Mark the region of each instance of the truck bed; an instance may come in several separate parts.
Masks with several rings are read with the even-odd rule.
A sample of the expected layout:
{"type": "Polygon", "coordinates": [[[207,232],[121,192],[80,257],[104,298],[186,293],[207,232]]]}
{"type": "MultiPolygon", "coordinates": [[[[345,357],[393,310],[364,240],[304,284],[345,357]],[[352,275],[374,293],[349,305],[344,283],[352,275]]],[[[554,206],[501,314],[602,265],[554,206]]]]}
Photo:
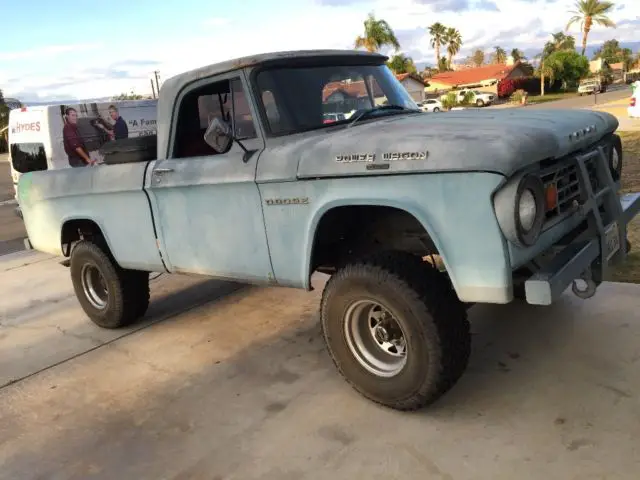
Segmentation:
{"type": "Polygon", "coordinates": [[[35,249],[56,255],[62,255],[61,232],[65,223],[74,220],[92,219],[100,227],[113,254],[123,268],[163,271],[164,267],[156,242],[154,226],[148,197],[143,188],[145,175],[149,162],[139,162],[96,167],[72,168],[24,174],[19,183],[19,202],[28,213],[24,218],[27,232],[35,249]]]}

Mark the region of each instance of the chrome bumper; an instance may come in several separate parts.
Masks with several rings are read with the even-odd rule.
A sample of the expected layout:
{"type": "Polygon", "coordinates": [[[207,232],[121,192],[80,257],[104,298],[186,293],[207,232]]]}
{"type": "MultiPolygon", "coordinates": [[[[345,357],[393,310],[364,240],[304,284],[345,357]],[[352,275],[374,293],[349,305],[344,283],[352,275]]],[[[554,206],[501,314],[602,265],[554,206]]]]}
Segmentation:
{"type": "Polygon", "coordinates": [[[537,305],[550,305],[573,283],[573,293],[584,299],[592,296],[611,266],[621,262],[626,258],[628,246],[627,237],[627,225],[640,211],[640,192],[618,196],[615,183],[612,178],[604,150],[600,149],[577,158],[580,173],[582,188],[585,193],[586,200],[581,204],[580,208],[589,225],[586,235],[581,235],[567,245],[546,265],[525,281],[525,294],[527,303],[537,305]],[[596,161],[599,190],[593,191],[585,163],[596,155],[596,161]],[[612,255],[609,254],[609,246],[607,240],[608,233],[617,224],[619,250],[612,255]],[[582,290],[576,285],[579,278],[586,282],[587,288],[582,290]]]}

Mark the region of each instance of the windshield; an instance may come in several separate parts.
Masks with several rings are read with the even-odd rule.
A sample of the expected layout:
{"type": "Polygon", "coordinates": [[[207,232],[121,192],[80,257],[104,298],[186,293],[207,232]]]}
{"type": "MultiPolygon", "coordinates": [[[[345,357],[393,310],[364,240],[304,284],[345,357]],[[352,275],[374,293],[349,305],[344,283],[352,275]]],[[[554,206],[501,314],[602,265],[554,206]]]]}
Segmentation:
{"type": "MultiPolygon", "coordinates": [[[[351,117],[356,118],[361,112],[378,106],[395,105],[406,109],[417,110],[417,105],[402,85],[385,65],[293,67],[286,68],[276,67],[264,70],[259,73],[256,80],[259,93],[266,116],[270,133],[275,135],[299,132],[339,124],[348,124],[351,117]]],[[[392,110],[382,110],[366,118],[404,113],[401,109],[392,110]]]]}

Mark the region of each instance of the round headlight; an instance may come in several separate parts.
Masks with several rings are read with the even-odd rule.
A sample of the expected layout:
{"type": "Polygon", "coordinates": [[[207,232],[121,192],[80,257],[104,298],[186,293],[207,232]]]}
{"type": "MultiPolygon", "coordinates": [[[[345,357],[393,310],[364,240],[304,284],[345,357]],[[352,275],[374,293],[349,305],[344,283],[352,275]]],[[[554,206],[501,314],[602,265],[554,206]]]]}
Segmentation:
{"type": "Polygon", "coordinates": [[[619,155],[616,149],[614,147],[612,150],[611,166],[612,170],[616,171],[618,169],[619,163],[619,155]]]}
{"type": "Polygon", "coordinates": [[[539,176],[534,174],[521,174],[510,179],[494,196],[494,208],[499,225],[506,239],[517,246],[525,248],[534,244],[542,231],[545,218],[546,197],[544,186],[539,176]]]}
{"type": "Polygon", "coordinates": [[[614,181],[618,181],[621,179],[622,163],[622,143],[620,137],[617,135],[613,135],[611,147],[609,155],[609,165],[612,177],[614,181]]]}
{"type": "Polygon", "coordinates": [[[518,210],[519,222],[525,232],[530,232],[535,223],[537,214],[537,207],[536,200],[533,193],[530,189],[525,189],[522,193],[519,200],[518,210]]]}

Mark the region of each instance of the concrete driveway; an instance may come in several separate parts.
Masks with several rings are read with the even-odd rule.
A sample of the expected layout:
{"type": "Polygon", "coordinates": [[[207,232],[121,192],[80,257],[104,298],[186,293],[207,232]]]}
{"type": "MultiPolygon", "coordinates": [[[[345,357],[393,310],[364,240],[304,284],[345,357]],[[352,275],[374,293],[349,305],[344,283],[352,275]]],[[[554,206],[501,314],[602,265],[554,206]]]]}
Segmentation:
{"type": "Polygon", "coordinates": [[[67,270],[53,258],[29,251],[0,258],[0,375],[0,478],[201,479],[537,479],[637,479],[640,471],[640,319],[638,312],[639,285],[604,284],[596,298],[584,302],[568,295],[552,308],[477,306],[471,310],[475,344],[468,372],[451,392],[430,410],[407,414],[391,411],[364,400],[339,377],[325,352],[319,333],[317,310],[323,277],[314,278],[316,292],[250,287],[192,278],[162,276],[152,283],[153,305],[146,320],[126,331],[101,331],[86,320],[73,297],[67,270]]]}

